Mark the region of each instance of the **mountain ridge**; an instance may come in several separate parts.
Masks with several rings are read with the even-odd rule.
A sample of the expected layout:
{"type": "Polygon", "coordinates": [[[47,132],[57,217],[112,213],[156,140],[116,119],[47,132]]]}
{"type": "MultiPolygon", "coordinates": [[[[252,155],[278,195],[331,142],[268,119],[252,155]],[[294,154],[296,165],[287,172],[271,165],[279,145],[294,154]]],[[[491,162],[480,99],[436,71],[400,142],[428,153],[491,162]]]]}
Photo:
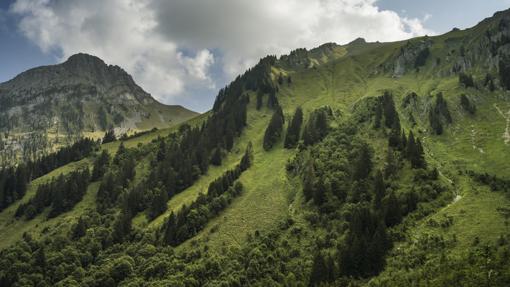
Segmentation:
{"type": "MultiPolygon", "coordinates": [[[[157,128],[165,128],[190,118],[198,114],[179,105],[167,105],[160,103],[136,84],[131,76],[119,66],[107,64],[96,56],[80,53],[71,56],[61,64],[37,67],[26,71],[6,82],[0,84],[0,132],[5,136],[3,140],[10,146],[9,153],[3,152],[3,159],[16,157],[35,146],[45,150],[54,143],[71,142],[82,136],[97,138],[108,129],[115,128],[118,135],[157,128]]],[[[23,157],[33,158],[38,155],[32,154],[23,157]]]]}
{"type": "Polygon", "coordinates": [[[364,43],[359,40],[350,45],[325,44],[313,50],[299,49],[281,57],[267,56],[219,92],[212,110],[179,126],[101,145],[94,155],[62,167],[30,183],[25,195],[0,213],[0,282],[8,286],[39,284],[70,286],[377,286],[507,286],[510,281],[510,234],[508,228],[510,197],[510,169],[507,137],[510,109],[509,60],[503,56],[510,43],[505,37],[510,31],[508,10],[471,29],[389,43],[364,43]],[[97,173],[80,201],[55,181],[74,183],[73,171],[97,173]],[[62,207],[60,198],[68,196],[75,206],[62,207]],[[66,270],[54,264],[39,264],[43,262],[65,262],[66,270]],[[23,258],[37,258],[22,266],[23,258]]]}

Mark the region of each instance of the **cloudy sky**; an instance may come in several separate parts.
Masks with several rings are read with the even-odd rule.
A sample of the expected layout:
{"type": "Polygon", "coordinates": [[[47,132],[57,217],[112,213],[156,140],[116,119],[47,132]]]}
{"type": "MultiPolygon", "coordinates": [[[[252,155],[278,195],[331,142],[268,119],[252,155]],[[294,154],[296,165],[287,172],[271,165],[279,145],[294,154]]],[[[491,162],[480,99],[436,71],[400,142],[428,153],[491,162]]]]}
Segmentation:
{"type": "Polygon", "coordinates": [[[312,48],[326,42],[346,43],[360,36],[370,41],[394,41],[427,34],[431,35],[446,32],[454,27],[467,28],[498,11],[510,8],[510,0],[267,0],[71,0],[0,0],[0,82],[6,81],[28,68],[62,62],[72,54],[83,52],[98,56],[109,64],[119,65],[132,74],[136,82],[157,99],[168,104],[180,104],[200,112],[208,110],[212,104],[217,91],[234,77],[257,62],[260,57],[269,54],[281,55],[299,47],[312,48]]]}

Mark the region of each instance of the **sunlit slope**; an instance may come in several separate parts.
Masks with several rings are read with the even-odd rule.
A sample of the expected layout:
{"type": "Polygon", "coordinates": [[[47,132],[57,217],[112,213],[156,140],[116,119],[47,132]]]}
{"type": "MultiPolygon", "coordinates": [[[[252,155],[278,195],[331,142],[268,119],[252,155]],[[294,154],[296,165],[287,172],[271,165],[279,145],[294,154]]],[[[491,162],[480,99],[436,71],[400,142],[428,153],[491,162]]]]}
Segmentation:
{"type": "MultiPolygon", "coordinates": [[[[507,93],[499,89],[492,92],[483,87],[477,89],[461,87],[457,74],[448,72],[453,62],[446,59],[454,47],[458,54],[461,44],[469,48],[470,43],[483,36],[484,25],[465,31],[455,31],[439,37],[426,37],[393,43],[368,43],[357,41],[345,46],[328,47],[328,51],[323,53],[318,50],[311,52],[311,64],[306,66],[278,63],[271,69],[274,81],[281,74],[292,77],[292,82],[278,85],[278,99],[288,122],[296,107],[301,106],[305,113],[305,118],[315,109],[328,104],[335,113],[334,126],[357,113],[356,106],[366,98],[380,96],[386,90],[393,94],[403,127],[407,130],[413,129],[423,139],[428,163],[437,167],[445,179],[455,182],[456,200],[430,217],[439,219],[446,215],[455,217],[451,230],[458,234],[459,249],[468,244],[477,236],[482,240],[491,240],[506,228],[498,208],[509,204],[508,199],[500,194],[491,193],[485,188],[472,183],[467,177],[458,173],[467,170],[486,172],[503,177],[510,176],[508,153],[509,145],[507,138],[510,106],[507,93]],[[393,63],[400,51],[410,43],[419,43],[423,41],[432,41],[430,45],[431,55],[419,69],[409,69],[401,75],[394,75],[393,63]],[[427,112],[438,92],[443,92],[453,119],[452,124],[446,126],[443,135],[431,135],[427,112]],[[410,92],[415,92],[420,99],[420,108],[412,111],[416,122],[415,126],[407,116],[409,110],[402,106],[403,100],[410,92]],[[469,115],[461,108],[459,98],[462,93],[468,95],[477,106],[476,115],[469,115]]],[[[254,164],[240,178],[245,188],[243,194],[235,199],[232,204],[217,217],[210,221],[205,229],[192,239],[182,245],[181,249],[189,248],[194,240],[205,241],[216,250],[223,246],[237,246],[244,243],[247,233],[272,229],[283,219],[306,207],[300,196],[300,187],[287,178],[285,164],[296,151],[283,149],[281,140],[269,153],[262,149],[262,138],[273,111],[264,106],[260,111],[255,108],[256,94],[250,93],[248,124],[240,137],[236,139],[234,148],[219,167],[213,167],[193,185],[169,200],[167,212],[152,221],[148,221],[142,212],[134,220],[134,226],[143,229],[159,229],[167,216],[195,200],[200,192],[206,192],[208,184],[239,161],[247,144],[251,141],[254,146],[254,164]]],[[[0,238],[4,247],[21,237],[24,232],[38,233],[46,227],[75,220],[86,208],[95,208],[94,193],[97,189],[97,183],[92,183],[83,201],[71,211],[47,222],[43,213],[31,221],[14,220],[12,216],[16,208],[15,204],[0,214],[0,238]]],[[[38,183],[56,175],[91,163],[91,159],[86,159],[81,162],[68,165],[33,182],[23,201],[32,196],[38,183]]],[[[159,130],[125,142],[126,147],[145,146],[159,136],[166,136],[172,130],[159,130]]],[[[143,178],[151,167],[147,160],[141,160],[137,168],[137,180],[143,178]]],[[[413,227],[416,236],[428,231],[426,218],[413,227]]],[[[481,81],[485,73],[485,68],[473,69],[474,80],[481,81]]],[[[367,140],[383,145],[382,139],[372,139],[373,133],[362,133],[367,140]]],[[[116,142],[102,146],[113,154],[120,143],[116,142]]],[[[432,230],[446,235],[451,231],[432,230]]]]}

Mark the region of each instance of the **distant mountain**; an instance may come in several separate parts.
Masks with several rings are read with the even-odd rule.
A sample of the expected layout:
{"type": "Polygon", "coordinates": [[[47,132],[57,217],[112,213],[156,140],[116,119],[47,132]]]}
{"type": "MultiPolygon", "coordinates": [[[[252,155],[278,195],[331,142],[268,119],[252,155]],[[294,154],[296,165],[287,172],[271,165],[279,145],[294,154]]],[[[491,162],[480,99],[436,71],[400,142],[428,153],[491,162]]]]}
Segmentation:
{"type": "Polygon", "coordinates": [[[4,146],[3,157],[10,158],[23,152],[26,157],[32,157],[48,148],[72,142],[82,136],[99,136],[109,129],[115,127],[117,134],[142,130],[167,127],[191,118],[198,114],[179,106],[170,106],[159,103],[149,94],[136,84],[130,75],[118,66],[108,65],[98,57],[86,54],[75,54],[62,64],[34,68],[20,74],[10,81],[0,84],[0,145],[4,146]]]}

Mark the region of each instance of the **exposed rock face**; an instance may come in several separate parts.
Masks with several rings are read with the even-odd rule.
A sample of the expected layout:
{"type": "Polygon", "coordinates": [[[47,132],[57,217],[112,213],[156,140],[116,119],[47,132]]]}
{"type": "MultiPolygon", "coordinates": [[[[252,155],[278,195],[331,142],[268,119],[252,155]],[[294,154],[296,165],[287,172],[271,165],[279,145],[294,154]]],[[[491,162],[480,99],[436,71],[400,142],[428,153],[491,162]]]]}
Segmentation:
{"type": "Polygon", "coordinates": [[[15,156],[20,150],[28,157],[35,156],[26,154],[45,150],[49,147],[69,143],[87,133],[102,132],[110,128],[120,128],[124,131],[168,126],[172,123],[186,119],[196,114],[178,106],[167,106],[159,103],[133,81],[132,77],[120,67],[106,64],[100,58],[85,54],[75,54],[62,64],[35,68],[22,73],[11,80],[0,84],[0,137],[4,144],[3,158],[15,156]],[[143,124],[144,128],[138,126],[143,124]]]}
{"type": "Polygon", "coordinates": [[[431,39],[425,38],[424,40],[417,42],[419,43],[414,43],[408,42],[408,44],[400,50],[400,52],[398,56],[392,65],[393,71],[393,76],[398,77],[402,76],[408,71],[416,68],[416,64],[418,57],[432,45],[431,39]]]}

